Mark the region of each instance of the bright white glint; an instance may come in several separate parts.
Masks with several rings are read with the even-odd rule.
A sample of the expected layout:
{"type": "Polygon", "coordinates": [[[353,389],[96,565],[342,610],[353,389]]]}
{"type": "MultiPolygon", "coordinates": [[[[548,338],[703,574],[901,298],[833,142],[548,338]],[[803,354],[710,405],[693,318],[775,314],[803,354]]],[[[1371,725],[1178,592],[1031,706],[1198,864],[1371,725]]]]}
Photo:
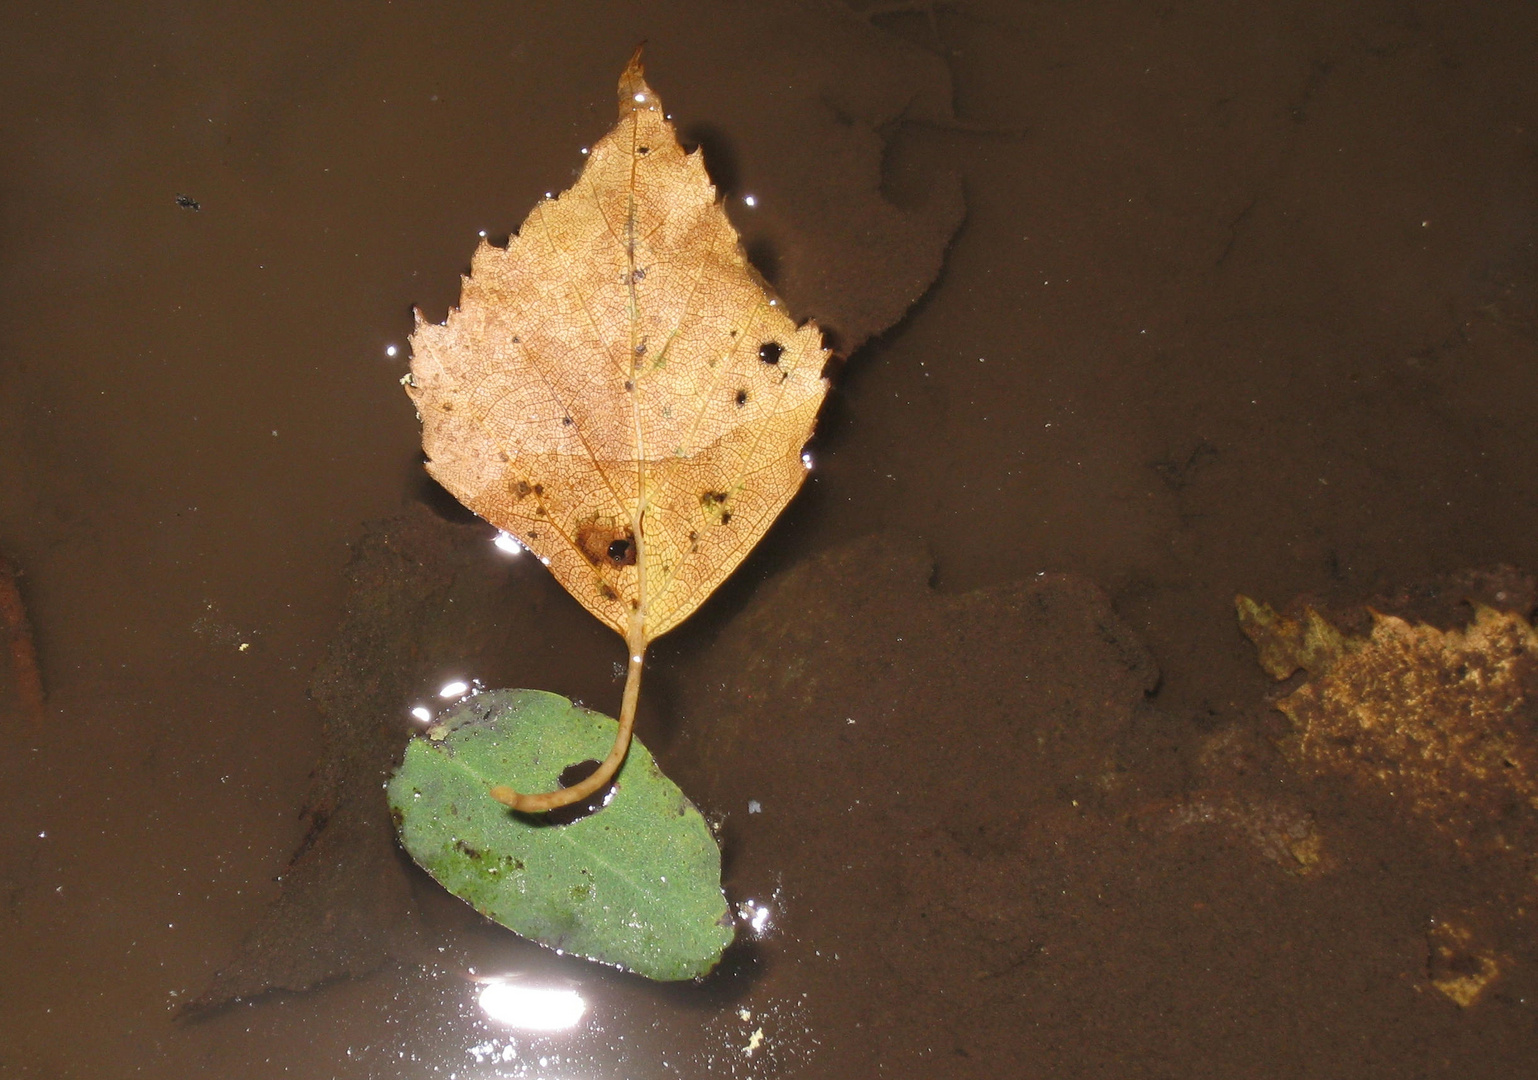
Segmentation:
{"type": "Polygon", "coordinates": [[[813,462],[812,455],[808,452],[804,452],[801,456],[801,460],[804,467],[809,470],[813,467],[813,462]]]}
{"type": "Polygon", "coordinates": [[[387,356],[392,357],[396,356],[398,352],[398,347],[392,344],[388,346],[385,351],[387,356]]]}
{"type": "Polygon", "coordinates": [[[410,711],[412,716],[417,720],[423,723],[431,722],[432,714],[430,710],[423,706],[415,706],[410,711]]]}
{"type": "Polygon", "coordinates": [[[444,685],[439,691],[440,698],[451,699],[463,696],[470,688],[468,683],[460,680],[455,680],[444,685]]]}
{"type": "Polygon", "coordinates": [[[581,1020],[586,1011],[586,1003],[576,991],[525,986],[504,980],[490,980],[483,987],[477,1000],[482,1010],[490,1019],[517,1029],[536,1031],[554,1031],[570,1029],[581,1020]]]}
{"type": "Polygon", "coordinates": [[[510,555],[520,554],[524,549],[517,539],[505,532],[499,531],[493,542],[494,546],[499,550],[510,555]]]}
{"type": "Polygon", "coordinates": [[[478,230],[478,235],[482,238],[486,238],[487,234],[486,230],[478,230]]]}
{"type": "Polygon", "coordinates": [[[642,103],[647,99],[643,93],[638,93],[634,95],[634,101],[638,103],[642,103]]]}
{"type": "Polygon", "coordinates": [[[771,911],[768,906],[749,899],[738,906],[738,916],[747,923],[755,936],[762,937],[771,924],[771,911]]]}
{"type": "Polygon", "coordinates": [[[755,207],[757,204],[756,197],[750,194],[745,196],[743,200],[748,207],[755,207]]]}

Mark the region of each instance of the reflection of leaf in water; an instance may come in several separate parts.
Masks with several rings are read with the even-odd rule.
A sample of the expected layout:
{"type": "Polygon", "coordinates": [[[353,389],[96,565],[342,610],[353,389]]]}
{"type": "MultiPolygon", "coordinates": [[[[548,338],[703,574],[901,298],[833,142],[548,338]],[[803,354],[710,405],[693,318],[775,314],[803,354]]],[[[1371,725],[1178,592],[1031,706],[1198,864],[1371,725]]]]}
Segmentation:
{"type": "Polygon", "coordinates": [[[815,322],[797,326],[748,263],[698,153],[685,154],[658,98],[644,80],[638,50],[619,80],[619,122],[593,148],[573,188],[538,204],[505,250],[481,241],[458,306],[442,326],[417,321],[408,391],[420,411],[428,471],[464,504],[535,552],[572,596],[625,639],[630,662],[614,747],[595,774],[568,789],[532,796],[498,784],[491,792],[514,809],[533,812],[580,801],[607,784],[623,758],[633,723],[647,644],[691,614],[747,555],[804,481],[802,453],[827,388],[821,372],[829,355],[815,322]]]}

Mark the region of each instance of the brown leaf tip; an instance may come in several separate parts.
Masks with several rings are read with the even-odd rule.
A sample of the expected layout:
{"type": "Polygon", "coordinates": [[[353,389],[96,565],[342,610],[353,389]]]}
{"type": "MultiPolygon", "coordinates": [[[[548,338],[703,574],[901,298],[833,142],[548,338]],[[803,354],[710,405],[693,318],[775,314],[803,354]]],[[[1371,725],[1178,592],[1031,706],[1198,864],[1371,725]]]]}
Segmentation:
{"type": "Polygon", "coordinates": [[[645,42],[637,46],[620,78],[618,85],[618,106],[619,114],[622,119],[631,113],[643,109],[654,110],[660,108],[660,103],[644,79],[644,65],[642,59],[645,42]]]}

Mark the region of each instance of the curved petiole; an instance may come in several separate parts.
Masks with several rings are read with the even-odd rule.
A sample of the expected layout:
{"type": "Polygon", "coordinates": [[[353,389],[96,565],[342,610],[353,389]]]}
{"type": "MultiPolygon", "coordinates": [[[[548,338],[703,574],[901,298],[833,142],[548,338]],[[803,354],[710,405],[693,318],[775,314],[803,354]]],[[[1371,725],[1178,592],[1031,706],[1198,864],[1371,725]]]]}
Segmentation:
{"type": "Polygon", "coordinates": [[[611,750],[595,772],[582,781],[570,787],[539,794],[522,794],[505,785],[495,785],[488,791],[491,796],[513,810],[530,813],[543,812],[583,801],[609,783],[624,761],[629,749],[639,693],[646,642],[641,627],[641,620],[635,619],[627,638],[629,657],[616,738],[611,750]]]}

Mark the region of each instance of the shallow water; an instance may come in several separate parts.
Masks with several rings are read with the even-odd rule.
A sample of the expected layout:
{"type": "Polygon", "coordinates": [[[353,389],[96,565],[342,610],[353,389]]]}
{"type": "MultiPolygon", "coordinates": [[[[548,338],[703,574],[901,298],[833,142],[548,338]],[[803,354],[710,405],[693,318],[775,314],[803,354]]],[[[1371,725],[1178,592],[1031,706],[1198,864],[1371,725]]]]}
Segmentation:
{"type": "MultiPolygon", "coordinates": [[[[897,955],[916,945],[861,905],[883,878],[826,890],[795,852],[808,821],[765,813],[733,838],[728,888],[775,909],[771,933],[705,985],[658,988],[511,941],[416,881],[420,952],[308,992],[270,994],[193,1019],[177,1011],[236,956],[308,827],[301,815],[322,735],[307,689],[343,615],[348,547],[411,502],[454,512],[421,474],[416,420],[399,386],[413,304],[441,319],[480,232],[506,237],[543,193],[564,187],[612,118],[612,82],[637,40],[648,41],[648,74],[687,136],[702,142],[733,216],[799,315],[841,312],[845,343],[862,337],[854,286],[814,280],[804,255],[848,216],[809,200],[853,170],[920,223],[957,173],[967,211],[935,284],[895,327],[849,356],[818,432],[812,482],[720,596],[657,648],[658,687],[639,728],[666,768],[670,746],[711,814],[740,814],[734,784],[701,772],[710,733],[665,711],[775,578],[872,531],[906,532],[927,546],[945,596],[1059,572],[1097,583],[1159,668],[1154,706],[1176,744],[1236,725],[1263,729],[1268,682],[1232,617],[1236,591],[1281,603],[1306,592],[1345,605],[1438,574],[1498,563],[1538,568],[1538,477],[1530,431],[1538,397],[1534,14],[1524,5],[1290,5],[1269,10],[964,3],[927,9],[664,5],[298,7],[278,13],[147,5],[10,14],[0,50],[0,358],[7,390],[0,403],[0,549],[19,567],[48,697],[41,726],[4,690],[0,1076],[315,1076],[1069,1075],[1114,1067],[1122,1074],[1529,1075],[1537,1053],[1531,936],[1502,941],[1513,962],[1495,993],[1462,1011],[1427,988],[1423,926],[1446,891],[1386,871],[1373,917],[1368,876],[1289,899],[1193,895],[1233,873],[1220,849],[1195,850],[1165,879],[1145,852],[1059,817],[1061,843],[1084,854],[1063,878],[1113,898],[1063,912],[1077,975],[975,990],[937,975],[933,995],[917,994],[897,955]],[[589,1019],[570,1036],[513,1035],[479,1015],[476,976],[511,968],[574,986],[590,1000],[589,1019]],[[941,999],[971,995],[983,1020],[965,1029],[941,999]],[[1256,927],[1250,907],[1292,919],[1256,927]]],[[[537,624],[502,626],[510,670],[601,708],[617,697],[618,644],[531,566],[502,582],[543,614],[537,624]]],[[[900,863],[889,821],[865,820],[830,789],[827,816],[872,863],[900,863]]],[[[890,300],[915,253],[873,246],[861,256],[890,300]]],[[[936,724],[928,743],[889,750],[900,765],[968,744],[969,729],[936,724]]],[[[765,788],[805,779],[760,754],[765,788]]],[[[785,717],[786,741],[812,737],[807,717],[785,717]]]]}

